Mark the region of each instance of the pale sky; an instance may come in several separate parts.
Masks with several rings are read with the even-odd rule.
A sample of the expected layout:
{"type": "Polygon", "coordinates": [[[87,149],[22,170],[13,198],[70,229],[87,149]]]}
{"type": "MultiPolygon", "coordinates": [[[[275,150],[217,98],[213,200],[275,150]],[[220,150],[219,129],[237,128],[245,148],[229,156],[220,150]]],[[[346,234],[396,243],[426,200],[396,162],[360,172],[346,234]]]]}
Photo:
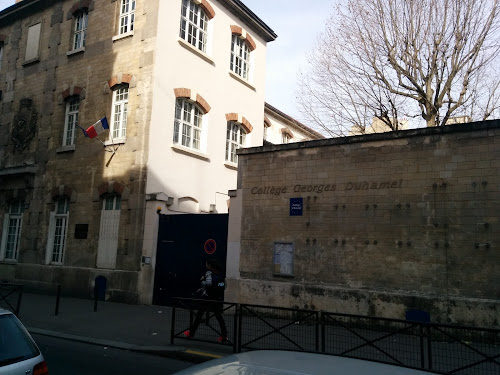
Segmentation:
{"type": "MultiPolygon", "coordinates": [[[[265,101],[277,108],[300,121],[300,115],[296,108],[295,95],[297,74],[300,67],[305,68],[307,54],[313,46],[317,35],[323,31],[326,20],[333,11],[334,0],[242,0],[244,4],[272,29],[279,36],[275,41],[268,43],[267,49],[266,94],[265,101]]],[[[14,4],[16,0],[0,0],[0,10],[14,4]]]]}

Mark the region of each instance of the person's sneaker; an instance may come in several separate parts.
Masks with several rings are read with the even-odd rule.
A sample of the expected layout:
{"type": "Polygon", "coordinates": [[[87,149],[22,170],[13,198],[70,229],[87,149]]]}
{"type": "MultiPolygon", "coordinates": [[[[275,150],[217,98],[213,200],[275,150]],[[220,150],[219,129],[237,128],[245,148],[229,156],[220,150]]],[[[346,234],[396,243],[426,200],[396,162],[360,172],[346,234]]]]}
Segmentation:
{"type": "Polygon", "coordinates": [[[221,336],[216,340],[220,343],[224,343],[228,341],[228,338],[223,336],[221,336]]]}
{"type": "Polygon", "coordinates": [[[190,333],[190,332],[191,331],[187,330],[183,332],[183,335],[187,338],[192,339],[193,337],[190,333]]]}

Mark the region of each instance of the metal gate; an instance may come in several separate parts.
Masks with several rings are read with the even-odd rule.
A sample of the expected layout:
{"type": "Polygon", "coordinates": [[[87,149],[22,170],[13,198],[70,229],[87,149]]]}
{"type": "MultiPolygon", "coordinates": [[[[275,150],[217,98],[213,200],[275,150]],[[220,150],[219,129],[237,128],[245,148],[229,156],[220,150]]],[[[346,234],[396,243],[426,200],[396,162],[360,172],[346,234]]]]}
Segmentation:
{"type": "Polygon", "coordinates": [[[198,214],[164,215],[160,214],[153,297],[153,305],[172,305],[172,297],[180,297],[189,298],[200,286],[200,277],[205,273],[205,262],[207,258],[215,258],[224,269],[226,261],[227,245],[228,214],[198,214]]]}

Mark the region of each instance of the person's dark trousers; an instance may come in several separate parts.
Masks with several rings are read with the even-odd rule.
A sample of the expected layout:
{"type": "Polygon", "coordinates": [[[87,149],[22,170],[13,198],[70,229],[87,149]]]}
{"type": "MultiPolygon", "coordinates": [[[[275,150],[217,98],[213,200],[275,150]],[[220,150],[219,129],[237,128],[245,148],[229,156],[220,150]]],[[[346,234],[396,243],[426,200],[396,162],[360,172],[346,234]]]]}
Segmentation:
{"type": "Polygon", "coordinates": [[[205,312],[213,312],[220,326],[221,332],[221,336],[225,338],[227,337],[227,330],[224,319],[222,314],[223,310],[223,302],[215,301],[205,301],[201,303],[199,310],[198,310],[194,321],[192,327],[190,327],[189,332],[191,336],[194,336],[202,319],[205,312]]]}

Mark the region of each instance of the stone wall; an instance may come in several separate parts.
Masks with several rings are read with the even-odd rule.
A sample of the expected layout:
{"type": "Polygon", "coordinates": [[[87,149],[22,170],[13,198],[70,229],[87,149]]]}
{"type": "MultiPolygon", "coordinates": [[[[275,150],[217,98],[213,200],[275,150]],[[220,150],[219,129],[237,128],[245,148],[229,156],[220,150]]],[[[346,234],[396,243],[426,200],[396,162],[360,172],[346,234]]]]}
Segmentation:
{"type": "MultiPolygon", "coordinates": [[[[0,221],[11,199],[22,198],[26,204],[23,217],[22,232],[18,261],[14,264],[0,263],[1,279],[47,289],[61,283],[67,294],[91,296],[94,276],[105,275],[108,279],[108,296],[113,299],[137,301],[137,282],[141,268],[142,243],[145,205],[145,189],[150,113],[152,102],[151,90],[158,10],[158,1],[137,2],[134,33],[117,37],[120,1],[86,0],[40,1],[1,18],[0,35],[4,36],[4,58],[0,72],[0,89],[3,93],[0,116],[0,221]],[[125,142],[114,146],[116,153],[107,152],[99,140],[85,138],[79,130],[74,146],[62,146],[65,121],[66,100],[73,94],[80,98],[79,125],[85,129],[104,116],[111,122],[113,84],[129,84],[127,138],[125,142]],[[96,270],[96,261],[103,193],[114,192],[113,186],[119,186],[122,199],[116,266],[115,270],[96,270]],[[64,195],[71,190],[68,229],[63,265],[47,265],[45,256],[50,212],[54,210],[54,190],[64,195]],[[22,98],[30,98],[37,113],[36,127],[30,133],[31,138],[23,149],[14,146],[12,135],[17,125],[16,119],[22,98]],[[42,24],[39,60],[28,63],[24,61],[28,26],[40,20],[42,24]],[[72,50],[75,12],[88,11],[88,27],[85,49],[72,50]],[[80,239],[75,236],[76,224],[88,225],[87,238],[80,239]]],[[[109,141],[109,131],[98,137],[104,142],[109,141]]]]}
{"type": "MultiPolygon", "coordinates": [[[[485,122],[309,142],[289,145],[271,146],[242,150],[239,154],[239,190],[242,200],[239,276],[230,279],[228,295],[242,303],[256,303],[405,319],[406,309],[419,309],[430,312],[432,321],[488,326],[497,326],[500,313],[500,254],[497,250],[500,242],[500,121],[485,122]],[[275,242],[289,243],[293,250],[293,263],[291,271],[280,269],[277,263],[286,263],[286,253],[279,260],[275,256],[275,242]],[[302,198],[302,214],[291,216],[291,198],[302,198]]],[[[300,213],[300,199],[298,207],[294,207],[294,213],[300,213]]]]}

